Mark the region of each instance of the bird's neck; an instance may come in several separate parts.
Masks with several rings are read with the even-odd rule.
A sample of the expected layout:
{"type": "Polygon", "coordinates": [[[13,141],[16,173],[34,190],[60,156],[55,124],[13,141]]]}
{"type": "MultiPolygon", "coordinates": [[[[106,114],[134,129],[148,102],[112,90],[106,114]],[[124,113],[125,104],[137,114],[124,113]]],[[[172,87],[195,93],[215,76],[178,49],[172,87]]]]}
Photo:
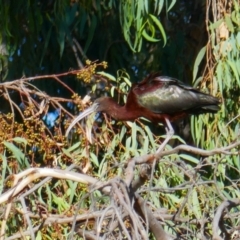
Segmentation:
{"type": "Polygon", "coordinates": [[[106,108],[104,112],[111,116],[113,118],[120,121],[132,121],[139,117],[140,116],[136,116],[135,111],[129,111],[127,110],[125,105],[123,106],[120,105],[114,101],[108,109],[107,110],[106,108]]]}

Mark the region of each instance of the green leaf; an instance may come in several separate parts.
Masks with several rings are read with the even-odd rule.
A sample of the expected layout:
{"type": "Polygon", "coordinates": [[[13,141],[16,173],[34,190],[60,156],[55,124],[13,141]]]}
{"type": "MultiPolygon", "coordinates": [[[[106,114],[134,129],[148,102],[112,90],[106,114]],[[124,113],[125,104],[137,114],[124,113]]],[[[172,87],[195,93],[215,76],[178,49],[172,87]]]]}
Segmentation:
{"type": "Polygon", "coordinates": [[[7,165],[7,159],[5,155],[1,154],[0,153],[1,164],[1,168],[2,170],[0,180],[0,194],[1,194],[3,189],[5,177],[6,177],[7,165]]]}
{"type": "Polygon", "coordinates": [[[152,146],[153,148],[157,147],[154,145],[156,145],[151,131],[149,127],[147,126],[144,127],[144,128],[147,133],[148,136],[152,146]]]}
{"type": "Polygon", "coordinates": [[[149,138],[146,136],[142,137],[144,138],[143,153],[143,154],[147,154],[148,153],[149,145],[149,138]]]}
{"type": "Polygon", "coordinates": [[[66,150],[67,152],[71,152],[79,148],[80,144],[79,140],[78,142],[77,142],[69,148],[67,149],[63,149],[66,150]]]}
{"type": "Polygon", "coordinates": [[[129,78],[125,77],[123,77],[123,79],[127,84],[130,88],[132,85],[131,80],[130,82],[129,78]]]}
{"type": "Polygon", "coordinates": [[[194,88],[197,88],[198,84],[203,80],[203,77],[201,76],[197,78],[193,85],[194,88]]]}
{"type": "Polygon", "coordinates": [[[222,82],[223,76],[222,62],[221,59],[218,63],[216,68],[217,78],[219,89],[222,95],[223,91],[223,80],[222,82]]]}
{"type": "Polygon", "coordinates": [[[192,208],[195,215],[197,219],[200,219],[202,215],[201,211],[201,207],[200,206],[198,194],[196,190],[194,189],[193,188],[192,195],[192,208]]]}
{"type": "Polygon", "coordinates": [[[38,193],[38,200],[39,202],[44,204],[45,206],[46,202],[43,200],[43,196],[46,194],[42,192],[46,191],[45,190],[45,186],[47,191],[49,187],[48,185],[44,186],[44,184],[42,187],[41,185],[37,191],[38,193]]]}
{"type": "Polygon", "coordinates": [[[72,154],[67,150],[68,149],[62,148],[62,152],[68,157],[71,159],[73,159],[73,158],[72,154]]]}
{"type": "Polygon", "coordinates": [[[142,47],[143,39],[141,36],[139,39],[139,42],[137,52],[140,52],[142,47]]]}
{"type": "Polygon", "coordinates": [[[66,23],[62,22],[59,28],[58,35],[57,39],[60,47],[60,50],[59,55],[61,59],[64,50],[65,44],[66,28],[66,23]]]}
{"type": "Polygon", "coordinates": [[[138,0],[138,4],[136,5],[137,9],[136,16],[136,25],[138,27],[136,27],[138,31],[140,29],[142,24],[142,20],[141,16],[144,11],[144,5],[143,1],[145,0],[138,0]]]}
{"type": "Polygon", "coordinates": [[[149,35],[148,34],[145,29],[142,31],[142,35],[147,41],[152,42],[158,42],[161,40],[159,39],[154,38],[149,35]]]}
{"type": "Polygon", "coordinates": [[[72,204],[73,200],[74,197],[77,189],[78,183],[79,182],[75,182],[68,180],[67,181],[69,185],[69,190],[68,188],[69,192],[67,194],[69,197],[69,204],[72,204]]]}
{"type": "Polygon", "coordinates": [[[216,22],[210,24],[210,28],[212,31],[216,29],[220,26],[223,21],[223,19],[221,19],[216,22]]]}
{"type": "Polygon", "coordinates": [[[5,141],[3,142],[5,146],[5,147],[9,149],[12,153],[14,157],[18,160],[19,163],[23,163],[23,161],[25,158],[25,156],[20,149],[16,147],[13,143],[10,143],[5,141]]]}
{"type": "Polygon", "coordinates": [[[149,14],[150,17],[153,21],[158,27],[161,33],[163,38],[164,44],[163,46],[165,46],[167,41],[167,38],[163,27],[161,23],[156,16],[155,16],[151,14],[149,14]]]}
{"type": "Polygon", "coordinates": [[[191,134],[193,139],[196,139],[195,128],[195,123],[196,117],[195,116],[191,116],[190,121],[191,125],[190,123],[191,130],[191,134]]]}
{"type": "Polygon", "coordinates": [[[95,93],[97,86],[97,84],[93,84],[92,88],[92,92],[95,93]]]}
{"type": "Polygon", "coordinates": [[[64,211],[70,207],[70,206],[62,197],[58,197],[57,195],[52,192],[51,191],[52,198],[53,196],[53,201],[57,206],[57,207],[60,212],[60,213],[64,211]]]}
{"type": "Polygon", "coordinates": [[[149,12],[149,9],[148,4],[149,6],[149,1],[148,0],[144,0],[145,12],[149,12]]]}
{"type": "MultiPolygon", "coordinates": [[[[115,135],[111,142],[111,148],[114,152],[114,150],[117,146],[119,142],[118,136],[119,137],[118,135],[115,135]]],[[[107,149],[110,150],[110,148],[107,149]]],[[[112,151],[111,152],[112,154],[112,151]]]]}
{"type": "Polygon", "coordinates": [[[70,7],[67,8],[65,19],[66,22],[68,27],[70,27],[73,22],[75,19],[77,15],[78,8],[78,4],[74,3],[76,4],[74,4],[70,7]]]}
{"type": "Polygon", "coordinates": [[[176,2],[176,0],[172,0],[172,1],[169,7],[168,6],[167,12],[168,12],[172,9],[176,2]]]}
{"type": "Polygon", "coordinates": [[[136,130],[136,123],[135,122],[133,123],[131,129],[132,127],[132,137],[131,135],[132,139],[132,148],[137,148],[137,143],[136,139],[137,141],[136,130]]]}
{"type": "Polygon", "coordinates": [[[238,83],[239,85],[240,83],[239,76],[237,68],[240,66],[236,67],[238,66],[236,66],[234,61],[228,60],[227,61],[227,62],[231,68],[238,83]]]}
{"type": "Polygon", "coordinates": [[[42,239],[42,235],[41,231],[37,231],[37,233],[36,240],[42,240],[43,238],[42,239]]]}
{"type": "Polygon", "coordinates": [[[99,166],[99,161],[96,155],[92,152],[90,152],[91,161],[97,166],[99,166]]]}
{"type": "Polygon", "coordinates": [[[91,43],[96,29],[97,23],[97,19],[95,15],[92,15],[91,22],[90,27],[89,25],[88,35],[84,48],[84,53],[86,53],[91,43]]]}
{"type": "Polygon", "coordinates": [[[226,14],[225,17],[225,21],[229,31],[234,32],[234,26],[233,25],[229,14],[226,14]]]}
{"type": "Polygon", "coordinates": [[[198,164],[199,163],[199,159],[196,158],[192,156],[185,154],[180,154],[179,156],[182,158],[195,164],[198,164]]]}
{"type": "Polygon", "coordinates": [[[114,93],[116,88],[115,86],[112,86],[110,92],[111,96],[114,97],[114,93]]]}
{"type": "Polygon", "coordinates": [[[240,171],[240,161],[239,156],[232,156],[233,159],[232,159],[235,166],[237,167],[238,171],[240,171]]]}
{"type": "Polygon", "coordinates": [[[122,140],[125,135],[127,130],[126,129],[125,125],[123,125],[121,129],[120,136],[119,135],[119,140],[122,141],[122,140]]]}
{"type": "Polygon", "coordinates": [[[130,149],[131,141],[132,140],[131,137],[128,137],[126,140],[126,144],[125,145],[127,150],[129,150],[130,149]]]}
{"type": "Polygon", "coordinates": [[[221,174],[222,179],[225,180],[226,172],[226,165],[224,164],[218,164],[218,173],[221,174]]]}
{"type": "Polygon", "coordinates": [[[78,29],[78,33],[80,36],[84,36],[83,35],[87,21],[88,16],[83,8],[80,8],[79,11],[79,15],[82,17],[78,19],[82,20],[80,22],[79,20],[78,29]]]}
{"type": "Polygon", "coordinates": [[[158,1],[153,1],[155,2],[154,6],[154,10],[157,11],[157,15],[159,15],[162,10],[164,4],[164,0],[156,0],[158,1]]]}
{"type": "Polygon", "coordinates": [[[230,65],[229,65],[226,60],[223,65],[224,67],[224,75],[223,88],[230,89],[232,86],[232,77],[230,65]]]}
{"type": "Polygon", "coordinates": [[[48,31],[47,35],[44,39],[44,45],[40,60],[40,64],[39,62],[40,67],[42,66],[42,62],[46,52],[48,48],[48,46],[50,39],[52,31],[52,24],[48,31]]]}
{"type": "Polygon", "coordinates": [[[97,72],[95,72],[99,75],[101,75],[111,80],[112,81],[116,82],[116,78],[112,75],[108,73],[101,71],[97,72]]]}
{"type": "Polygon", "coordinates": [[[236,24],[239,26],[240,26],[240,13],[239,15],[238,11],[233,11],[231,15],[231,20],[236,24]]]}
{"type": "Polygon", "coordinates": [[[14,142],[19,143],[23,143],[26,147],[27,144],[27,140],[24,138],[18,137],[16,137],[12,139],[14,142]]]}
{"type": "Polygon", "coordinates": [[[194,64],[193,73],[193,83],[195,80],[198,72],[199,66],[202,60],[205,55],[206,51],[206,46],[204,46],[199,52],[194,64]]]}

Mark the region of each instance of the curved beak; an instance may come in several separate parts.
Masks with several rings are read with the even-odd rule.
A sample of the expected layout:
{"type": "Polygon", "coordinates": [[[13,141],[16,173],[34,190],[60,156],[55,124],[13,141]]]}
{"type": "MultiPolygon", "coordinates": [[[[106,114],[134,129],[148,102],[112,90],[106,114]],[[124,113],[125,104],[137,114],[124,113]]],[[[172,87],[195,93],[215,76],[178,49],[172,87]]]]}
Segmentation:
{"type": "Polygon", "coordinates": [[[75,126],[77,122],[86,117],[92,113],[96,112],[98,107],[98,103],[92,103],[94,104],[87,109],[78,115],[72,122],[69,126],[67,130],[66,131],[65,136],[67,137],[70,131],[74,126],[74,124],[75,126]]]}

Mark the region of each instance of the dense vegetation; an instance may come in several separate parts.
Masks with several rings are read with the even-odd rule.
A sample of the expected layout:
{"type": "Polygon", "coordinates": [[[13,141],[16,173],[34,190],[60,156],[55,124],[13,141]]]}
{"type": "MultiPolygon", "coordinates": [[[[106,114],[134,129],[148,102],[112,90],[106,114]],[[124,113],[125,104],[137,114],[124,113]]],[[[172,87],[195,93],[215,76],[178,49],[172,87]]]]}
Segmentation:
{"type": "Polygon", "coordinates": [[[0,239],[97,239],[101,237],[111,239],[239,239],[240,199],[239,191],[240,161],[239,153],[240,139],[239,107],[240,77],[240,6],[238,0],[226,1],[222,0],[210,1],[163,0],[151,1],[146,0],[122,1],[111,0],[75,1],[10,1],[0,0],[0,96],[1,100],[0,113],[0,239]],[[138,82],[150,73],[156,71],[179,79],[221,99],[221,110],[215,115],[209,114],[187,118],[174,124],[175,134],[171,141],[162,149],[162,143],[166,136],[163,125],[155,125],[143,119],[139,119],[134,122],[118,122],[103,114],[91,117],[77,125],[68,138],[63,135],[74,116],[87,107],[99,96],[110,95],[123,105],[132,83],[138,82]]]}

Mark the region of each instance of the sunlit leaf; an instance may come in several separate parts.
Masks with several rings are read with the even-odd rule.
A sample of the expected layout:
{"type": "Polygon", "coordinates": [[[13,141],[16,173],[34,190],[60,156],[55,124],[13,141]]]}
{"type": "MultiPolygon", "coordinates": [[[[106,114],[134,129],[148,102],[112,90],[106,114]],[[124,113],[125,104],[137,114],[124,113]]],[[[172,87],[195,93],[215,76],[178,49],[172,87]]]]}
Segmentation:
{"type": "Polygon", "coordinates": [[[27,143],[27,140],[25,138],[19,137],[14,137],[12,140],[17,143],[23,143],[26,147],[27,143]]]}
{"type": "Polygon", "coordinates": [[[159,15],[162,10],[163,6],[165,1],[163,0],[157,0],[159,1],[154,1],[155,3],[155,7],[154,8],[156,12],[157,10],[157,15],[159,15]]]}
{"type": "Polygon", "coordinates": [[[215,22],[210,24],[210,28],[213,30],[219,27],[223,21],[223,19],[221,19],[215,22]]]}
{"type": "Polygon", "coordinates": [[[42,240],[42,235],[41,231],[37,231],[37,233],[36,240],[42,240]]]}
{"type": "Polygon", "coordinates": [[[167,10],[168,13],[171,9],[172,9],[176,2],[176,0],[172,0],[170,5],[167,10]]]}
{"type": "Polygon", "coordinates": [[[229,31],[234,32],[234,26],[233,25],[229,14],[226,14],[225,17],[226,24],[228,28],[229,31]]]}
{"type": "Polygon", "coordinates": [[[157,26],[160,31],[162,35],[164,44],[162,45],[164,46],[166,45],[167,39],[164,29],[161,23],[157,17],[151,14],[149,14],[150,17],[157,26]]]}
{"type": "Polygon", "coordinates": [[[69,180],[70,181],[67,181],[69,185],[69,188],[67,193],[66,193],[68,197],[69,195],[69,203],[70,205],[73,201],[74,197],[75,196],[78,184],[78,182],[74,182],[69,180]]]}
{"type": "Polygon", "coordinates": [[[144,128],[147,133],[148,136],[150,141],[153,148],[155,147],[155,144],[154,139],[152,133],[149,127],[148,126],[144,126],[146,127],[144,128]]]}
{"type": "Polygon", "coordinates": [[[219,61],[216,69],[218,84],[219,88],[221,93],[223,93],[223,82],[222,84],[223,74],[222,63],[223,62],[219,61]]]}
{"type": "Polygon", "coordinates": [[[91,161],[97,166],[99,166],[99,161],[96,155],[92,152],[90,152],[91,161]]]}
{"type": "Polygon", "coordinates": [[[67,149],[64,149],[66,153],[68,152],[69,153],[79,148],[80,144],[79,140],[78,142],[77,142],[73,145],[67,149]]]}
{"type": "Polygon", "coordinates": [[[239,67],[236,66],[234,61],[228,60],[227,61],[227,62],[231,68],[234,74],[234,76],[236,79],[239,85],[240,85],[240,81],[239,76],[237,69],[239,67]]]}
{"type": "Polygon", "coordinates": [[[196,158],[190,155],[186,154],[180,154],[179,156],[182,158],[195,164],[198,164],[199,163],[199,159],[196,158]]]}
{"type": "Polygon", "coordinates": [[[205,57],[206,50],[206,46],[204,46],[199,52],[196,59],[194,63],[193,72],[193,83],[195,80],[198,72],[199,66],[200,64],[203,59],[204,55],[205,57]]]}
{"type": "Polygon", "coordinates": [[[157,38],[152,37],[149,35],[148,34],[146,30],[145,29],[142,31],[142,35],[147,41],[152,42],[157,42],[161,40],[159,39],[155,39],[157,38]]]}
{"type": "Polygon", "coordinates": [[[132,139],[132,148],[137,148],[137,139],[136,130],[136,126],[135,121],[132,125],[131,130],[132,128],[132,137],[131,135],[132,139]]]}
{"type": "Polygon", "coordinates": [[[192,195],[192,208],[195,215],[197,219],[201,219],[200,218],[202,214],[201,212],[201,208],[200,206],[198,194],[196,190],[194,189],[193,188],[192,195]]]}
{"type": "Polygon", "coordinates": [[[12,143],[4,141],[5,142],[3,142],[7,149],[11,151],[13,155],[18,161],[19,163],[23,163],[23,162],[25,158],[25,156],[19,148],[18,148],[12,143]]]}
{"type": "Polygon", "coordinates": [[[2,171],[1,170],[0,185],[0,194],[1,194],[3,190],[4,182],[6,176],[7,168],[7,159],[4,153],[4,155],[2,154],[0,154],[1,166],[1,168],[0,168],[2,171]]]}
{"type": "Polygon", "coordinates": [[[112,81],[116,82],[116,78],[112,75],[108,73],[101,71],[97,72],[96,73],[105,77],[112,81]]]}

